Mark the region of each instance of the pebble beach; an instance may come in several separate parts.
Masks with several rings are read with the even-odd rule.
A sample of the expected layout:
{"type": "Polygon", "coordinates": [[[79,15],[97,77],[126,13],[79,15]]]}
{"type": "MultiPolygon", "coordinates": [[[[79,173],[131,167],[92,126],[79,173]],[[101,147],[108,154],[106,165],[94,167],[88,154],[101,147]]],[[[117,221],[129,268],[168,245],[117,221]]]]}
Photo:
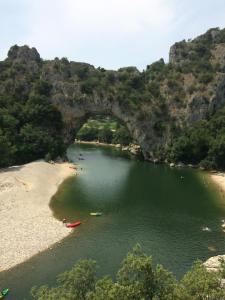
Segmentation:
{"type": "Polygon", "coordinates": [[[25,165],[12,167],[0,171],[0,234],[1,238],[0,247],[0,272],[11,268],[27,260],[36,254],[47,249],[57,242],[66,237],[71,231],[60,222],[53,217],[49,204],[52,197],[57,191],[59,185],[68,177],[76,175],[76,171],[73,164],[65,163],[58,163],[52,164],[42,161],[37,161],[25,165]]]}

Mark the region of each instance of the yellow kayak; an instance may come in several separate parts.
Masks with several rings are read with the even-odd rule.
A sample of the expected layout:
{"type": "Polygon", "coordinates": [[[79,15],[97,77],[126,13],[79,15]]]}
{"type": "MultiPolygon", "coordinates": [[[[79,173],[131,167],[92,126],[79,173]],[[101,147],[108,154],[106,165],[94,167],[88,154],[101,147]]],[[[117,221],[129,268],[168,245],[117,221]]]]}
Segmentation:
{"type": "Polygon", "coordinates": [[[103,214],[100,212],[91,212],[90,215],[93,216],[101,216],[103,214]]]}

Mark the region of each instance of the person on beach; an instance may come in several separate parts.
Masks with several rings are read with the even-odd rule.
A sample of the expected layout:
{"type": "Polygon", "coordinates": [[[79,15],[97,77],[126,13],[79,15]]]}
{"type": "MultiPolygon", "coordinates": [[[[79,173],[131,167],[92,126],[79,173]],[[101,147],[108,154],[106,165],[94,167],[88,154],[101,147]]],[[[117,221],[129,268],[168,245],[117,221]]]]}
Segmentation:
{"type": "Polygon", "coordinates": [[[62,220],[63,224],[67,223],[66,222],[66,219],[65,218],[62,220]]]}

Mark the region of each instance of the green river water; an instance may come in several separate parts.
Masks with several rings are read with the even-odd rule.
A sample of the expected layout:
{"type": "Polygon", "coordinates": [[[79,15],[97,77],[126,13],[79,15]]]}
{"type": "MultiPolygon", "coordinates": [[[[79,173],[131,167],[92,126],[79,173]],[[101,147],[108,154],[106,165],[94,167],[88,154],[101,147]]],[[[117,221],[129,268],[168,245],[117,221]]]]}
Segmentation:
{"type": "Polygon", "coordinates": [[[61,220],[66,217],[68,221],[82,220],[82,225],[76,228],[70,236],[50,249],[34,257],[28,261],[6,272],[0,273],[0,286],[9,287],[12,291],[7,299],[30,299],[29,291],[32,286],[46,283],[53,284],[57,274],[71,268],[78,259],[91,258],[98,261],[100,275],[107,274],[114,275],[126,253],[137,243],[141,244],[146,253],[152,255],[154,263],[161,263],[178,277],[182,276],[196,259],[204,260],[212,256],[225,253],[225,234],[221,229],[221,219],[225,219],[225,200],[216,188],[209,180],[207,174],[195,170],[185,169],[173,169],[163,165],[154,165],[147,162],[131,159],[118,150],[108,147],[100,147],[85,145],[73,145],[68,150],[68,155],[71,160],[79,164],[79,175],[64,182],[52,200],[50,205],[55,217],[61,220]],[[101,217],[90,217],[89,212],[100,211],[104,213],[101,217]],[[210,232],[201,230],[205,226],[210,227],[210,232]],[[78,160],[81,152],[85,160],[78,160]],[[214,252],[210,251],[208,247],[216,248],[214,252]]]}

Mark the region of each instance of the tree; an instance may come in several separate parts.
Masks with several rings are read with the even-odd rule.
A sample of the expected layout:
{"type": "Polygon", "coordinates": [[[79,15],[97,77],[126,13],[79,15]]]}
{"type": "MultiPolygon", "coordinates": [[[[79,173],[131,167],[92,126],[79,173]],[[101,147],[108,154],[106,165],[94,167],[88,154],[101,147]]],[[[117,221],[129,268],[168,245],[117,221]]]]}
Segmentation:
{"type": "Polygon", "coordinates": [[[210,151],[209,150],[209,155],[211,158],[211,160],[215,162],[216,168],[220,169],[224,169],[225,167],[225,134],[220,134],[212,141],[210,151]]]}
{"type": "Polygon", "coordinates": [[[15,162],[16,147],[11,144],[8,140],[6,136],[3,135],[1,129],[0,132],[0,167],[5,167],[15,162]]]}
{"type": "Polygon", "coordinates": [[[98,86],[99,82],[98,78],[94,77],[90,77],[92,78],[89,78],[82,82],[81,86],[81,90],[83,93],[90,94],[93,92],[94,88],[98,86]]]}
{"type": "Polygon", "coordinates": [[[117,275],[118,281],[121,285],[130,287],[134,291],[132,292],[136,295],[136,299],[140,299],[146,297],[150,299],[153,297],[155,288],[154,273],[152,265],[152,258],[144,254],[140,246],[141,245],[136,245],[131,252],[128,253],[127,256],[122,263],[122,266],[117,275]]]}
{"type": "Polygon", "coordinates": [[[50,93],[52,86],[50,83],[44,80],[39,80],[35,82],[34,86],[34,90],[36,94],[38,94],[48,96],[50,95],[50,93]]]}
{"type": "Polygon", "coordinates": [[[55,288],[48,288],[48,286],[43,286],[39,288],[35,287],[30,291],[34,299],[39,300],[52,300],[56,299],[69,300],[85,300],[88,293],[94,289],[96,278],[96,265],[95,261],[91,260],[84,260],[79,262],[69,271],[67,271],[59,275],[57,280],[58,286],[55,288]]]}
{"type": "Polygon", "coordinates": [[[98,138],[100,142],[109,143],[113,142],[112,141],[113,134],[111,130],[111,129],[106,126],[105,126],[100,130],[99,130],[98,134],[98,138]]]}
{"type": "Polygon", "coordinates": [[[57,299],[68,300],[161,300],[224,300],[225,295],[225,291],[221,283],[224,273],[224,263],[222,263],[220,272],[208,272],[201,262],[197,261],[189,271],[184,276],[178,283],[174,276],[160,265],[158,265],[154,268],[152,264],[152,259],[143,252],[140,245],[136,245],[127,255],[123,261],[122,265],[117,274],[115,282],[108,276],[98,279],[96,277],[96,263],[91,260],[79,261],[71,270],[60,275],[57,281],[58,285],[54,288],[49,288],[48,286],[36,287],[32,289],[32,295],[34,300],[53,300],[57,299]]]}
{"type": "Polygon", "coordinates": [[[111,141],[115,144],[128,145],[130,144],[132,140],[130,135],[126,128],[123,126],[119,126],[119,129],[116,130],[113,135],[113,140],[111,141]]]}

